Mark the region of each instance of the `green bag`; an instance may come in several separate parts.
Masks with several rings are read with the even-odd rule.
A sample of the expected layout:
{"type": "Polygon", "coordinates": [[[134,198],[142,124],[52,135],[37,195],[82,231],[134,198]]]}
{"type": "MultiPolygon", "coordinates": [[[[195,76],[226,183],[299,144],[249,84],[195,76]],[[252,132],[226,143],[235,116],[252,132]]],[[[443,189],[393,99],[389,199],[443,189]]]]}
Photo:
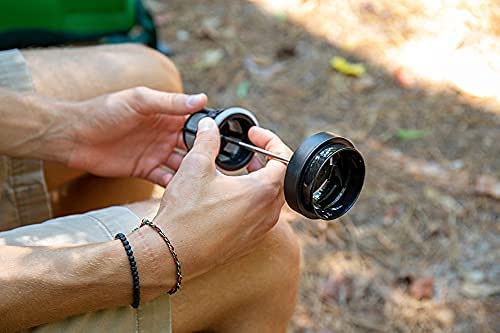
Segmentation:
{"type": "Polygon", "coordinates": [[[151,16],[144,7],[141,0],[24,0],[22,1],[0,1],[0,49],[23,48],[35,46],[47,46],[79,42],[105,42],[109,43],[132,42],[142,43],[157,48],[156,30],[151,16]],[[137,33],[131,34],[132,27],[137,33]]]}

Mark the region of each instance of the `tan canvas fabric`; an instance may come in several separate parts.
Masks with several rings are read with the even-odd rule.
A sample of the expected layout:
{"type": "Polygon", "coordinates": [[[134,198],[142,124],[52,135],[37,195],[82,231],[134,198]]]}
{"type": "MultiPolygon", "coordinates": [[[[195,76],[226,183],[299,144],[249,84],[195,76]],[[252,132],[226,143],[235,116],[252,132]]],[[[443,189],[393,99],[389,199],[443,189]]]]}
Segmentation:
{"type": "MultiPolygon", "coordinates": [[[[112,207],[83,214],[64,217],[41,222],[51,217],[50,204],[44,179],[41,161],[17,159],[0,156],[0,245],[35,246],[70,244],[85,244],[112,240],[117,232],[129,233],[140,221],[136,215],[125,207],[112,207]]],[[[109,309],[76,316],[61,321],[40,326],[26,331],[41,333],[68,332],[104,332],[108,333],[119,332],[171,332],[170,307],[170,300],[167,294],[155,300],[142,305],[136,311],[129,306],[115,309],[109,309]]],[[[0,87],[27,92],[34,91],[30,74],[21,53],[17,50],[0,52],[0,87]]],[[[125,274],[131,274],[128,270],[125,274]]]]}
{"type": "MultiPolygon", "coordinates": [[[[50,206],[43,174],[42,162],[38,160],[32,160],[11,158],[0,155],[0,230],[5,230],[20,226],[43,221],[51,217],[50,206]]],[[[21,53],[18,50],[0,51],[0,87],[22,92],[34,92],[31,76],[21,53]]]]}

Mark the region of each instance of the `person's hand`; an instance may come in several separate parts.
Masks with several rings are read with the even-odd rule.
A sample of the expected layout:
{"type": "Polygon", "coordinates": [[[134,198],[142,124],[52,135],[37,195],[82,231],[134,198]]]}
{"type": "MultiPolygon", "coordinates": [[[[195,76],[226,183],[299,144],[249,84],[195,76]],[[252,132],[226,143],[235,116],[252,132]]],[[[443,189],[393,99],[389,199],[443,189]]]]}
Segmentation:
{"type": "Polygon", "coordinates": [[[164,166],[177,168],[182,158],[181,154],[174,152],[174,147],[183,148],[182,129],[187,115],[203,108],[207,102],[207,98],[205,94],[191,95],[159,92],[147,88],[139,87],[103,96],[87,101],[77,103],[69,116],[71,125],[68,131],[71,142],[71,148],[66,163],[69,167],[85,170],[96,175],[111,177],[140,177],[164,186],[168,183],[172,176],[164,166]]]}
{"type": "MultiPolygon", "coordinates": [[[[277,222],[284,202],[283,186],[286,166],[279,161],[269,160],[265,166],[253,165],[253,172],[242,176],[230,176],[224,175],[216,170],[215,160],[219,151],[220,141],[219,131],[214,121],[205,117],[200,123],[194,146],[184,158],[177,172],[167,187],[154,222],[162,227],[173,243],[182,264],[183,277],[190,279],[232,259],[243,255],[253,248],[257,243],[277,222]]],[[[292,153],[274,133],[254,126],[249,133],[249,137],[255,145],[281,155],[289,157],[292,153]]]]}

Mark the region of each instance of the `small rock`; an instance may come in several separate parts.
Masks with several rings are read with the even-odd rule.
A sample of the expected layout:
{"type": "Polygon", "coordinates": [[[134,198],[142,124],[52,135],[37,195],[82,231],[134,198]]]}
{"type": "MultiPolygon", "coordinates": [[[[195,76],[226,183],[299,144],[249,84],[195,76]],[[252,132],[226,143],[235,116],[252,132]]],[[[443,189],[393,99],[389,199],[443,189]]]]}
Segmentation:
{"type": "Polygon", "coordinates": [[[464,167],[464,163],[463,160],[458,159],[451,162],[451,167],[455,170],[459,170],[463,168],[464,167]]]}
{"type": "Polygon", "coordinates": [[[213,17],[207,17],[202,20],[201,25],[204,28],[212,29],[216,29],[220,27],[221,25],[221,20],[219,17],[215,16],[213,17]]]}
{"type": "Polygon", "coordinates": [[[201,56],[201,57],[194,66],[197,69],[202,70],[214,67],[221,61],[224,56],[224,52],[223,50],[219,48],[220,49],[209,49],[204,52],[201,56]]]}
{"type": "Polygon", "coordinates": [[[429,299],[433,298],[434,290],[434,283],[433,278],[429,277],[425,277],[427,278],[421,278],[414,280],[412,284],[410,286],[409,292],[411,296],[418,300],[429,299]]]}
{"type": "Polygon", "coordinates": [[[482,271],[476,270],[472,270],[474,271],[469,271],[464,274],[464,277],[467,282],[473,283],[477,284],[482,282],[484,280],[485,276],[485,275],[482,271]]]}
{"type": "Polygon", "coordinates": [[[184,30],[178,30],[176,33],[176,38],[180,41],[188,41],[190,37],[190,33],[188,31],[184,30]]]}

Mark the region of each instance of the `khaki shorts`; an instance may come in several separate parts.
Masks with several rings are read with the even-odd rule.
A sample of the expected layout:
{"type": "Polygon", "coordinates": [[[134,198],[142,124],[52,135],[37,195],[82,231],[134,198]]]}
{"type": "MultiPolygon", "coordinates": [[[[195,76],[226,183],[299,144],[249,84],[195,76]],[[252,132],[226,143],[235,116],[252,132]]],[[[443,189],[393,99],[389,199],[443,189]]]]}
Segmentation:
{"type": "MultiPolygon", "coordinates": [[[[41,161],[16,159],[0,156],[0,232],[0,245],[27,246],[40,246],[70,244],[83,244],[101,242],[112,240],[117,232],[129,233],[141,220],[126,207],[112,207],[87,213],[48,220],[51,216],[50,206],[41,161]]],[[[167,294],[151,302],[142,305],[136,310],[130,306],[93,312],[68,318],[62,321],[39,326],[31,329],[26,332],[171,332],[170,298],[167,294]]],[[[25,92],[34,91],[29,71],[21,53],[16,50],[0,52],[0,87],[25,92]]]]}

